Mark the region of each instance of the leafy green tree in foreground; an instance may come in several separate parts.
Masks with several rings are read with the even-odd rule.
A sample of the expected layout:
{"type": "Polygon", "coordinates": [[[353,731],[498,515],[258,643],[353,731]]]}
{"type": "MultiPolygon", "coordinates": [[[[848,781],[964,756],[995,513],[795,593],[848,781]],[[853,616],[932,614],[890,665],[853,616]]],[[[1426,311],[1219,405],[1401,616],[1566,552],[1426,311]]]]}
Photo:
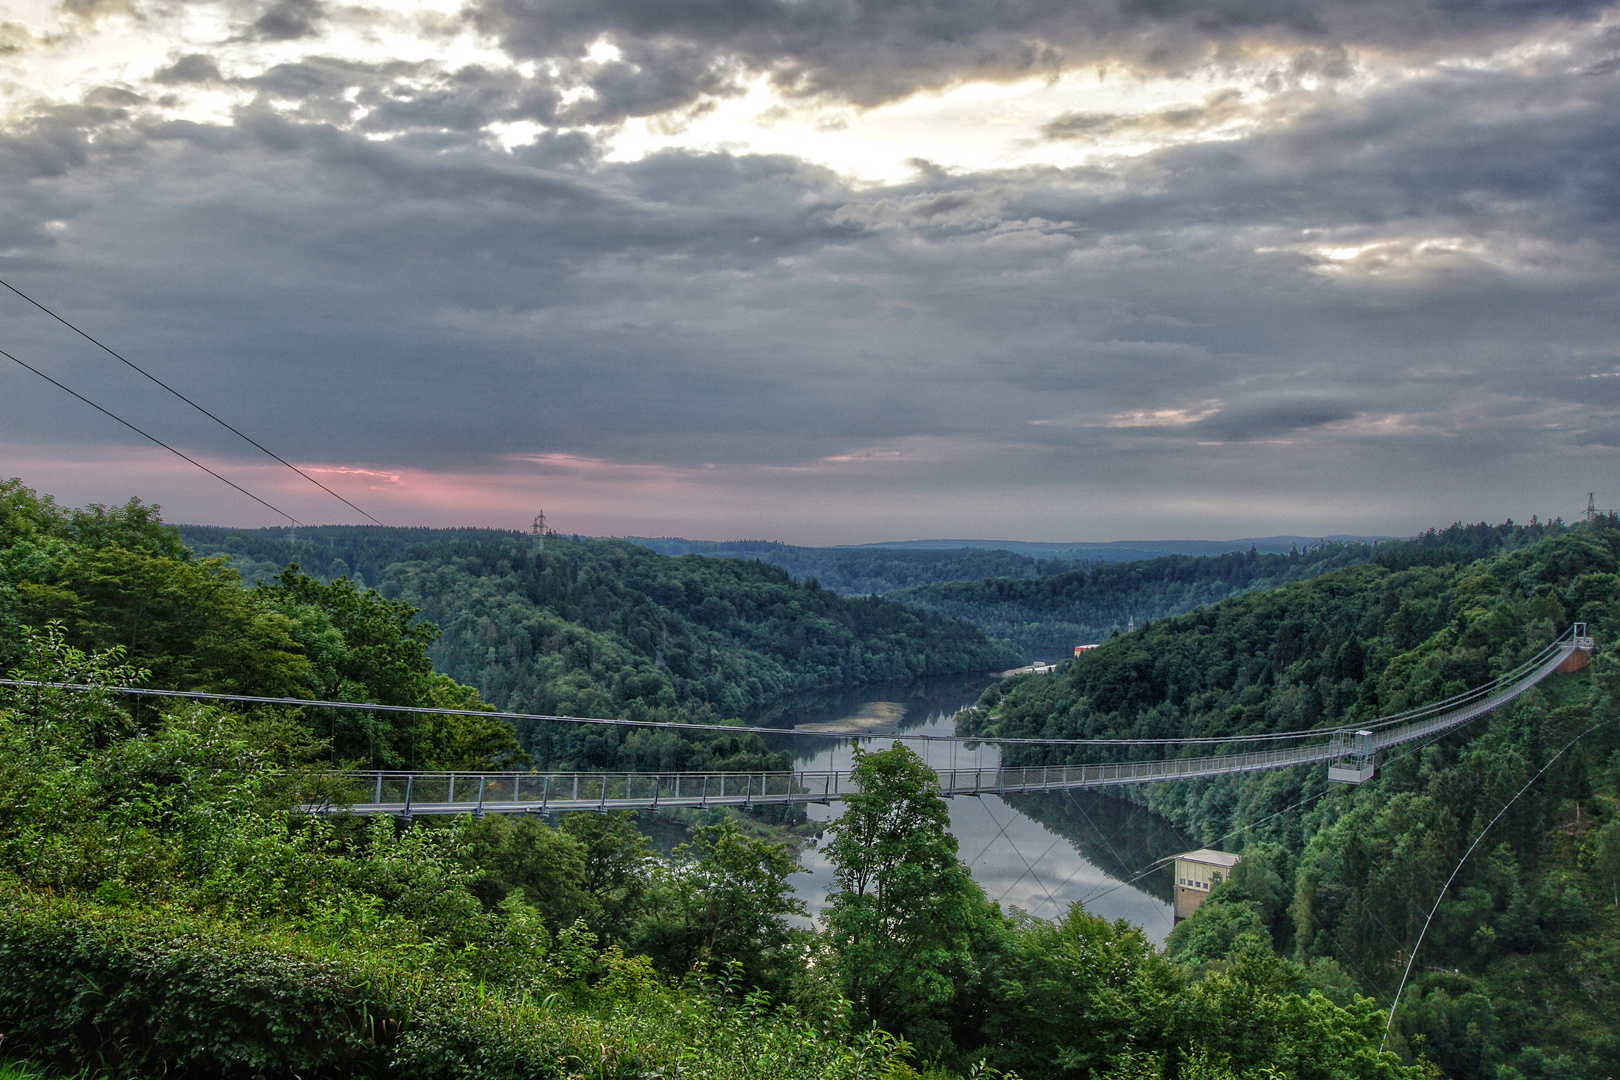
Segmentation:
{"type": "Polygon", "coordinates": [[[746,836],[733,820],[726,819],[696,831],[691,842],[675,847],[674,859],[656,864],[652,913],[638,932],[639,944],[675,975],[728,961],[740,965],[738,972],[749,984],[779,990],[791,979],[787,966],[801,962],[790,950],[791,935],[787,916],[808,914],[805,904],[794,896],[789,875],[801,871],[784,847],[746,836]]]}
{"type": "Polygon", "coordinates": [[[986,961],[985,1016],[979,1035],[981,1048],[969,1056],[983,1055],[989,1066],[1024,1076],[1088,1080],[1133,1047],[1153,1039],[1168,1026],[1171,1004],[1185,982],[1180,972],[1157,953],[1140,928],[1091,916],[1075,903],[1059,922],[1048,922],[1018,911],[1012,913],[995,955],[986,961]]]}
{"type": "MultiPolygon", "coordinates": [[[[484,710],[478,694],[434,669],[427,650],[440,632],[413,607],[343,579],[322,584],[291,567],[264,588],[248,589],[223,559],[197,559],[152,507],[134,499],[122,506],[67,510],[14,479],[0,482],[0,670],[31,662],[27,635],[54,624],[62,644],[89,655],[119,648],[122,659],[142,670],[141,684],[158,688],[484,710]]],[[[389,768],[492,768],[525,762],[509,724],[485,718],[327,711],[302,714],[312,733],[328,740],[333,759],[389,768]]],[[[151,704],[135,704],[134,719],[150,721],[151,704]]]]}
{"type": "Polygon", "coordinates": [[[827,856],[835,868],[836,893],[831,896],[824,916],[829,944],[838,961],[844,990],[863,1020],[904,1034],[926,1057],[951,1051],[950,1028],[965,1018],[957,1005],[976,978],[976,951],[1000,919],[957,856],[957,840],[948,832],[949,814],[934,772],[913,752],[897,743],[891,750],[869,754],[856,748],[852,779],[858,791],[847,796],[845,813],[829,827],[827,856]]]}
{"type": "MultiPolygon", "coordinates": [[[[418,609],[402,601],[388,599],[343,577],[325,584],[300,572],[294,563],[275,580],[251,593],[262,605],[282,613],[307,665],[300,689],[318,699],[475,710],[487,709],[475,691],[434,670],[427,648],[440,634],[435,624],[418,620],[418,609]]],[[[401,767],[467,769],[516,764],[525,760],[507,722],[473,717],[417,716],[401,720],[384,715],[332,710],[318,720],[318,730],[330,740],[334,761],[357,761],[384,769],[401,767]]]]}

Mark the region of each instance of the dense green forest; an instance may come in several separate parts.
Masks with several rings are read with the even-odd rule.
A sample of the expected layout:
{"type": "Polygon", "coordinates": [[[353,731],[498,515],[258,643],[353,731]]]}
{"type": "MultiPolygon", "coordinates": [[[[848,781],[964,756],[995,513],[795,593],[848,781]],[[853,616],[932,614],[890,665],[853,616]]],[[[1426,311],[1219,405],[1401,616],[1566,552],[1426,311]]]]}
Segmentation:
{"type": "MultiPolygon", "coordinates": [[[[477,692],[435,669],[427,649],[438,633],[408,605],[359,588],[345,579],[323,583],[291,571],[251,590],[222,561],[198,559],[151,507],[134,500],[125,506],[66,509],[13,480],[0,483],[0,670],[23,662],[27,635],[56,623],[66,645],[88,654],[116,648],[156,688],[475,709],[481,707],[477,692]]],[[[305,710],[305,723],[327,739],[339,760],[362,760],[388,767],[477,767],[514,762],[522,757],[508,724],[471,718],[407,717],[387,720],[305,710]]]]}
{"type": "MultiPolygon", "coordinates": [[[[422,764],[512,758],[517,748],[475,717],[445,727],[390,713],[371,732],[348,729],[301,706],[240,708],[177,701],[134,708],[105,688],[133,682],[230,690],[271,681],[281,693],[361,695],[411,705],[480,699],[426,662],[436,634],[409,601],[287,570],[249,589],[220,561],[196,558],[147,506],[65,510],[14,481],[0,487],[0,607],[9,672],[38,685],[0,690],[0,1026],[4,1053],[60,1069],[90,1068],[117,1077],[689,1078],[873,1080],[1017,1076],[1032,1080],[1261,1080],[1419,1080],[1425,1073],[1378,1051],[1378,1007],[1300,964],[1265,955],[1194,967],[1158,952],[1137,929],[1074,910],[1050,924],[991,904],[960,861],[935,775],[903,747],[858,757],[859,789],[827,840],[836,878],[819,926],[796,928],[789,854],[718,814],[695,823],[688,842],[659,858],[629,816],[608,814],[425,821],[309,816],[298,807],[345,800],[345,779],[330,766],[371,739],[422,764]]],[[[884,626],[939,626],[870,601],[835,605],[772,568],[728,566],[549,541],[544,557],[473,537],[454,560],[397,560],[381,567],[403,592],[427,575],[481,583],[479,568],[511,559],[509,582],[554,571],[556,594],[584,619],[611,597],[647,598],[668,613],[703,606],[709,586],[733,605],[750,595],[777,619],[759,655],[803,663],[819,640],[868,633],[885,649],[884,626]]],[[[963,638],[946,624],[942,650],[963,638]]]]}
{"type": "MultiPolygon", "coordinates": [[[[665,556],[699,555],[710,558],[755,560],[780,568],[800,583],[815,580],[821,587],[843,595],[876,595],[935,583],[999,578],[1032,579],[1065,573],[1085,565],[1161,559],[1170,554],[1191,557],[1215,556],[1254,547],[1262,554],[1285,554],[1290,548],[1287,537],[1235,546],[1205,541],[1053,545],[1008,543],[1008,547],[877,545],[845,547],[809,547],[762,540],[697,541],[674,538],[625,537],[627,541],[665,556]]],[[[200,555],[224,556],[248,583],[273,579],[289,563],[297,561],[305,572],[325,582],[347,576],[361,585],[378,583],[385,568],[412,551],[456,541],[533,540],[528,534],[506,530],[474,529],[381,528],[368,526],[321,526],[316,528],[235,530],[209,526],[179,525],[180,536],[200,555]]]]}
{"type": "MultiPolygon", "coordinates": [[[[787,572],[795,580],[806,583],[815,578],[820,587],[844,595],[873,595],[928,582],[1001,576],[1031,577],[1064,571],[1074,565],[1070,559],[1033,557],[1001,550],[970,548],[951,549],[813,548],[768,541],[715,542],[628,537],[623,540],[663,556],[699,555],[710,558],[758,561],[787,572]]],[[[384,528],[369,526],[321,526],[313,528],[236,530],[210,526],[179,525],[180,536],[200,555],[223,556],[249,582],[272,579],[290,562],[299,562],[306,572],[325,581],[341,577],[376,584],[386,567],[421,550],[459,541],[513,541],[529,546],[536,542],[532,535],[508,530],[475,529],[384,528]]],[[[548,532],[547,544],[581,539],[548,532]]]]}
{"type": "MultiPolygon", "coordinates": [[[[475,708],[482,702],[510,710],[551,714],[706,721],[733,718],[790,691],[1006,666],[1016,658],[969,626],[877,599],[839,597],[756,562],[666,558],[625,542],[551,539],[542,553],[530,539],[478,529],[429,534],[426,530],[307,530],[292,553],[326,555],[322,570],[366,566],[378,591],[342,575],[323,580],[286,566],[247,589],[224,560],[199,557],[145,504],[68,510],[12,480],[0,488],[0,667],[16,662],[24,627],[61,620],[68,643],[86,652],[122,645],[130,661],[150,670],[151,686],[279,696],[475,708]]],[[[521,750],[507,724],[425,717],[396,724],[353,712],[310,713],[338,758],[383,767],[454,767],[529,758],[558,766],[756,769],[783,764],[755,737],[537,725],[521,731],[521,750]]]]}
{"type": "MultiPolygon", "coordinates": [[[[440,631],[426,647],[437,669],[476,688],[481,698],[504,710],[546,714],[708,722],[747,715],[782,695],[804,690],[1009,667],[1020,657],[965,623],[872,597],[844,597],[755,560],[663,556],[629,542],[548,537],[542,550],[533,537],[488,530],[434,530],[334,527],[300,530],[295,540],[273,530],[236,531],[189,527],[181,534],[206,554],[288,557],[325,575],[352,572],[370,582],[387,602],[407,604],[440,631]]],[[[761,768],[757,742],[729,736],[709,738],[542,724],[520,730],[525,749],[540,761],[586,767],[761,768]]],[[[281,576],[265,576],[259,588],[275,595],[289,588],[281,576]]]]}
{"type": "Polygon", "coordinates": [[[748,541],[714,542],[632,537],[631,541],[665,555],[695,554],[713,558],[756,559],[782,569],[799,581],[815,580],[824,588],[846,595],[881,594],[926,583],[994,577],[1033,578],[1070,569],[1074,561],[1061,557],[1035,557],[1004,550],[979,548],[903,549],[876,547],[848,547],[820,548],[790,545],[773,541],[748,541]]]}
{"type": "Polygon", "coordinates": [[[875,594],[940,582],[1006,577],[1028,579],[1057,574],[1096,562],[1129,562],[1156,559],[1169,555],[1214,556],[1256,548],[1260,553],[1286,553],[1292,547],[1317,545],[1316,539],[1275,537],[1244,541],[1128,541],[1062,544],[1009,541],[911,541],[839,547],[807,547],[762,540],[698,541],[676,538],[625,538],[666,555],[698,554],[710,557],[757,559],[782,568],[799,580],[817,579],[822,586],[846,594],[875,594]]]}
{"type": "MultiPolygon", "coordinates": [[[[1508,670],[1580,619],[1596,634],[1601,651],[1586,673],[1557,677],[1485,719],[1436,741],[1389,754],[1373,780],[1357,788],[1329,785],[1321,767],[1121,790],[1202,840],[1244,854],[1244,862],[1170,938],[1170,956],[1195,968],[1287,956],[1325,987],[1337,980],[1389,1006],[1427,916],[1461,855],[1514,794],[1534,779],[1458,873],[1429,928],[1395,1021],[1393,1045],[1436,1063],[1447,1077],[1500,1080],[1609,1077],[1620,1053],[1620,819],[1615,802],[1620,761],[1620,670],[1613,647],[1620,630],[1620,521],[1604,517],[1579,526],[1461,527],[1380,549],[1372,561],[1166,619],[1113,639],[1052,676],[991,688],[970,723],[1004,736],[1151,738],[1264,734],[1368,719],[1448,696],[1508,670]]],[[[1015,764],[1075,762],[1098,751],[1017,746],[1007,756],[1015,764]]]]}
{"type": "Polygon", "coordinates": [[[1267,590],[1375,559],[1388,565],[1397,560],[1429,561],[1481,556],[1559,532],[1561,522],[1515,528],[1511,522],[1501,527],[1459,524],[1406,540],[1371,543],[1322,542],[1307,548],[1268,553],[1255,550],[1203,556],[1176,554],[1126,563],[1094,563],[1036,578],[999,577],[987,580],[942,582],[895,591],[892,598],[922,609],[964,619],[1034,655],[1065,654],[1073,645],[1095,643],[1149,621],[1203,607],[1241,593],[1267,590]]]}

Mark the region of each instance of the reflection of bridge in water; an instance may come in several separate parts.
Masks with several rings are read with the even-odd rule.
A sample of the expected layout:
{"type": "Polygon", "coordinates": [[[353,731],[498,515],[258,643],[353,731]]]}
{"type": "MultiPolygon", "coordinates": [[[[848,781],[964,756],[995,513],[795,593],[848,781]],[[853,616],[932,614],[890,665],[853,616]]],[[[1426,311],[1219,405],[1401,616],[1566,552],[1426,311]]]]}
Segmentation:
{"type": "MultiPolygon", "coordinates": [[[[1193,779],[1328,762],[1330,779],[1358,783],[1372,776],[1379,751],[1456,728],[1518,697],[1554,672],[1582,667],[1594,647],[1583,623],[1579,624],[1524,664],[1488,684],[1424,707],[1353,726],[1276,735],[1156,740],[984,739],[992,743],[1109,747],[1119,751],[1154,749],[1185,754],[1152,760],[1027,767],[949,768],[937,770],[943,795],[1023,794],[1193,779]],[[1190,747],[1213,745],[1222,748],[1268,743],[1271,748],[1210,755],[1187,755],[1190,747]]],[[[402,816],[446,814],[535,813],[838,802],[857,789],[848,770],[801,770],[753,773],[599,772],[351,772],[354,802],[307,809],[402,816]]]]}

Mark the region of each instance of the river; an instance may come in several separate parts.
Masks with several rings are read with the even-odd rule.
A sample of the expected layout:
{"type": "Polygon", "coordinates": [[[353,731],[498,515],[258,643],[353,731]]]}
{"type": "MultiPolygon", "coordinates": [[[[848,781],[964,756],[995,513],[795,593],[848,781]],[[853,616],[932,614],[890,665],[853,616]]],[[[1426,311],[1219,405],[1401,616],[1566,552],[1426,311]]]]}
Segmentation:
{"type": "MultiPolygon", "coordinates": [[[[991,899],[1047,919],[1062,916],[1075,901],[1094,915],[1139,925],[1153,942],[1162,944],[1172,925],[1170,869],[1166,866],[1129,886],[1120,882],[1162,857],[1195,846],[1159,818],[1134,804],[1092,792],[1061,792],[1030,796],[950,798],[951,831],[959,843],[959,857],[991,899]]],[[[897,717],[898,733],[908,736],[954,736],[956,711],[974,702],[994,676],[937,678],[803,697],[778,705],[754,722],[787,729],[803,724],[848,726],[861,718],[897,717]]],[[[886,749],[896,741],[893,734],[842,739],[786,733],[767,738],[774,748],[792,753],[796,768],[819,770],[848,769],[853,764],[853,748],[886,749]]],[[[1000,763],[996,747],[907,739],[905,743],[936,768],[994,767],[1000,763]]],[[[810,873],[794,875],[796,889],[813,914],[819,912],[832,885],[832,868],[816,846],[803,851],[800,864],[810,873]]],[[[808,807],[812,820],[829,821],[839,815],[840,805],[808,807]]]]}

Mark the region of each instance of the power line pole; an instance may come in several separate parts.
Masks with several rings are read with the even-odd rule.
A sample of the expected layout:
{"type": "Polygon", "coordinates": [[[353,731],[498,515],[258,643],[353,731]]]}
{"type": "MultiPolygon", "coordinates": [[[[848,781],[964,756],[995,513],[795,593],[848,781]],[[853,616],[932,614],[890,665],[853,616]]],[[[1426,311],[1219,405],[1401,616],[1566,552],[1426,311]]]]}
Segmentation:
{"type": "Polygon", "coordinates": [[[1595,505],[1595,493],[1589,493],[1588,504],[1585,514],[1586,520],[1589,523],[1593,521],[1597,513],[1595,505]]]}
{"type": "Polygon", "coordinates": [[[532,528],[532,533],[536,538],[538,551],[544,552],[544,541],[546,533],[546,517],[542,509],[535,517],[532,528]]]}

